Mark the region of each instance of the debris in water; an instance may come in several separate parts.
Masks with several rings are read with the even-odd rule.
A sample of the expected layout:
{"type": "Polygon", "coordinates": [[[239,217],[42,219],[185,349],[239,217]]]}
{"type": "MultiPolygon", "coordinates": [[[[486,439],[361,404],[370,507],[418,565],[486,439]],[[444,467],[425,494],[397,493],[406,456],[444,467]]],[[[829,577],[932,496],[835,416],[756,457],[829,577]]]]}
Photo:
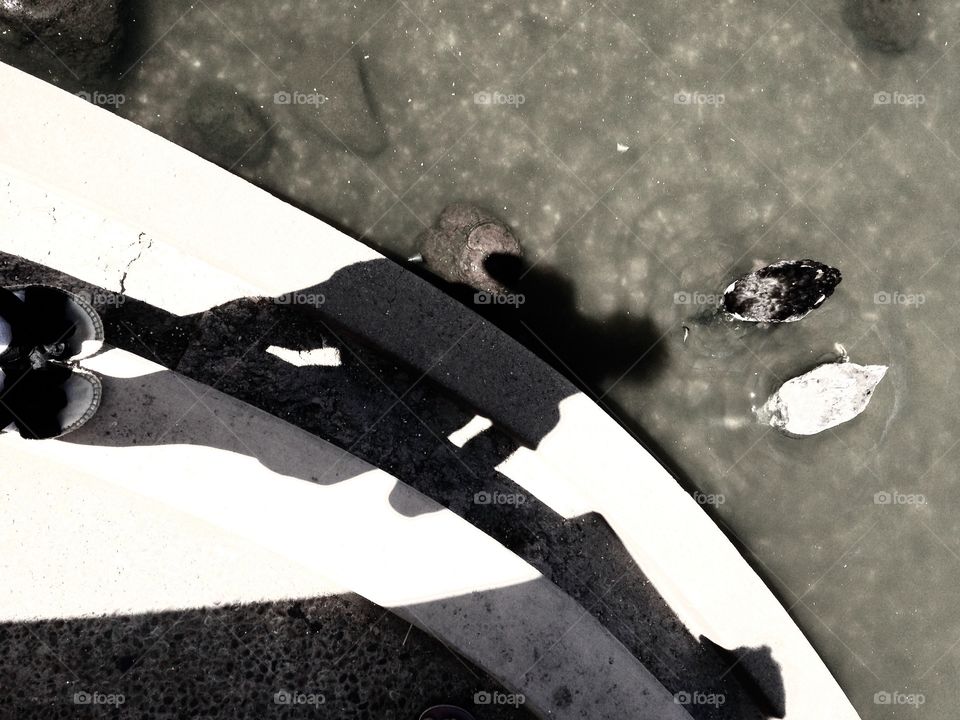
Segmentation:
{"type": "Polygon", "coordinates": [[[724,292],[721,309],[736,320],[777,323],[798,321],[819,306],[831,295],[841,280],[840,270],[812,260],[799,260],[779,261],[748,274],[729,285],[724,292]]]}
{"type": "Polygon", "coordinates": [[[800,436],[812,435],[850,420],[865,410],[875,388],[887,372],[887,366],[879,365],[863,366],[847,362],[824,364],[783,384],[756,413],[761,420],[789,435],[800,436]]]}
{"type": "Polygon", "coordinates": [[[219,81],[202,81],[185,99],[182,112],[183,121],[177,132],[178,143],[210,161],[230,170],[235,166],[253,168],[263,165],[272,155],[275,140],[270,136],[271,120],[253,98],[241,93],[231,84],[219,81]]]}
{"type": "Polygon", "coordinates": [[[629,146],[619,142],[617,142],[617,152],[622,154],[626,152],[630,149],[629,146]]]}

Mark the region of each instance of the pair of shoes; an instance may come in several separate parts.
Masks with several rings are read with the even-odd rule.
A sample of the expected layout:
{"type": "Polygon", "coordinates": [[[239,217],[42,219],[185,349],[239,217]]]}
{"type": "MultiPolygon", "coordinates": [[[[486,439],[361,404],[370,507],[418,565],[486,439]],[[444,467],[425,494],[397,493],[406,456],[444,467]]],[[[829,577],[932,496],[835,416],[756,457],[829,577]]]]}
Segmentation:
{"type": "Polygon", "coordinates": [[[95,374],[74,364],[100,351],[104,340],[104,326],[96,310],[84,299],[67,291],[47,286],[33,285],[0,288],[0,433],[15,429],[27,440],[59,437],[80,428],[97,412],[102,396],[102,383],[95,374]]]}

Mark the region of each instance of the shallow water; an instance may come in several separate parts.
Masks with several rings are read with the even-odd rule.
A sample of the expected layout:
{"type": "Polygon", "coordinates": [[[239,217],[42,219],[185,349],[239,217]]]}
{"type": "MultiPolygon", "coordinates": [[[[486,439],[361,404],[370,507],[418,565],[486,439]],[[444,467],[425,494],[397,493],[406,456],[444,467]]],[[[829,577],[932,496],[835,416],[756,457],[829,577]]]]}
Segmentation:
{"type": "MultiPolygon", "coordinates": [[[[907,711],[926,718],[952,718],[960,697],[960,618],[954,601],[960,583],[960,502],[954,492],[960,428],[954,406],[960,334],[952,312],[960,250],[958,76],[954,42],[960,28],[960,0],[931,3],[925,33],[915,50],[894,57],[867,48],[844,21],[842,1],[741,3],[645,2],[457,2],[453,0],[275,4],[165,1],[134,10],[136,30],[118,113],[182,143],[187,96],[198,83],[219,80],[262,111],[270,129],[249,141],[257,150],[228,162],[218,148],[205,148],[237,173],[339,225],[395,257],[414,254],[417,236],[454,200],[486,206],[514,229],[534,267],[557,275],[574,289],[575,312],[616,332],[624,318],[647,323],[657,358],[621,380],[602,355],[590,358],[590,381],[626,424],[643,429],[693,487],[717,501],[710,512],[751,554],[750,559],[783,600],[865,718],[907,711]],[[756,422],[753,412],[779,384],[833,353],[840,342],[854,362],[891,366],[864,415],[809,439],[789,439],[756,422]],[[845,278],[832,298],[801,323],[768,329],[700,317],[731,279],[759,264],[804,256],[841,268],[845,278]],[[385,133],[384,148],[368,114],[351,127],[335,104],[317,123],[272,100],[280,91],[369,99],[385,133]],[[873,104],[877,92],[923,94],[924,105],[873,104]],[[883,703],[883,692],[922,695],[919,707],[883,703]],[[480,92],[504,94],[502,104],[477,104],[480,92]],[[677,102],[676,94],[697,92],[693,103],[677,102]]],[[[577,353],[577,337],[550,343],[561,358],[577,353]]]]}

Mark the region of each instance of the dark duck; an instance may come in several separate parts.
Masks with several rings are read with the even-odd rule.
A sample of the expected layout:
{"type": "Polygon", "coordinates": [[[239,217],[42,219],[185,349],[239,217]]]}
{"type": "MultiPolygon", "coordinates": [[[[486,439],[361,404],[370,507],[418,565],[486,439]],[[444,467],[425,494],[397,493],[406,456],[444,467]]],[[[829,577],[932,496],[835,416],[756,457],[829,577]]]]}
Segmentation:
{"type": "Polygon", "coordinates": [[[750,322],[769,323],[786,323],[800,320],[830,297],[841,280],[841,272],[837,269],[810,259],[797,260],[782,260],[754,271],[736,280],[725,289],[721,303],[721,310],[733,319],[750,322]]]}

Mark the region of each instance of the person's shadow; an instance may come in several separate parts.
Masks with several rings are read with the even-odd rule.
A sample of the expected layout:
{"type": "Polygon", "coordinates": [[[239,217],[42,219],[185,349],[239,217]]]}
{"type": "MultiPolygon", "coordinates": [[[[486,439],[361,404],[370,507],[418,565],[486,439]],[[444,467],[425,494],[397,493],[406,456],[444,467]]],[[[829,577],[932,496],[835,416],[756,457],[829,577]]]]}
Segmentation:
{"type": "MultiPolygon", "coordinates": [[[[119,298],[55,273],[46,282],[103,297],[101,305],[111,344],[160,363],[187,377],[235,397],[321,437],[380,468],[466,519],[519,555],[596,616],[673,693],[724,699],[722,703],[693,703],[687,708],[697,720],[784,716],[785,700],[777,663],[766,648],[717,649],[707,638],[693,637],[646,578],[604,520],[594,513],[566,520],[495,469],[521,445],[534,446],[558,423],[558,404],[577,389],[521,351],[496,328],[476,320],[434,289],[429,306],[405,307],[404,285],[420,281],[389,260],[375,260],[346,267],[324,282],[280,297],[239,299],[184,318],[129,298],[119,298]],[[273,347],[293,351],[336,350],[337,364],[298,366],[268,351],[273,347]],[[473,419],[479,407],[496,422],[458,447],[446,439],[473,419]],[[442,364],[444,372],[434,378],[402,366],[400,359],[419,354],[420,365],[442,364]],[[364,325],[382,330],[374,352],[345,328],[364,325]],[[483,500],[494,495],[523,497],[523,503],[499,504],[483,500]],[[448,391],[467,386],[457,399],[448,391]],[[457,378],[445,387],[443,375],[457,378]]],[[[190,436],[95,432],[95,426],[66,437],[66,442],[117,447],[177,443],[237,447],[233,439],[212,424],[208,432],[190,436]]],[[[269,439],[250,438],[249,452],[274,471],[310,482],[338,482],[338,475],[319,477],[315,469],[271,448],[269,439]]],[[[108,380],[107,393],[124,396],[133,389],[162,398],[173,377],[151,377],[108,380]]],[[[523,322],[532,328],[546,316],[557,315],[556,332],[572,293],[555,283],[551,305],[532,302],[523,322]]],[[[541,292],[557,280],[528,273],[537,282],[522,287],[527,293],[541,292]]],[[[394,501],[394,511],[412,517],[430,509],[394,501]]],[[[578,330],[602,335],[606,327],[585,322],[578,330]]],[[[563,337],[548,335],[564,353],[563,337]]]]}

